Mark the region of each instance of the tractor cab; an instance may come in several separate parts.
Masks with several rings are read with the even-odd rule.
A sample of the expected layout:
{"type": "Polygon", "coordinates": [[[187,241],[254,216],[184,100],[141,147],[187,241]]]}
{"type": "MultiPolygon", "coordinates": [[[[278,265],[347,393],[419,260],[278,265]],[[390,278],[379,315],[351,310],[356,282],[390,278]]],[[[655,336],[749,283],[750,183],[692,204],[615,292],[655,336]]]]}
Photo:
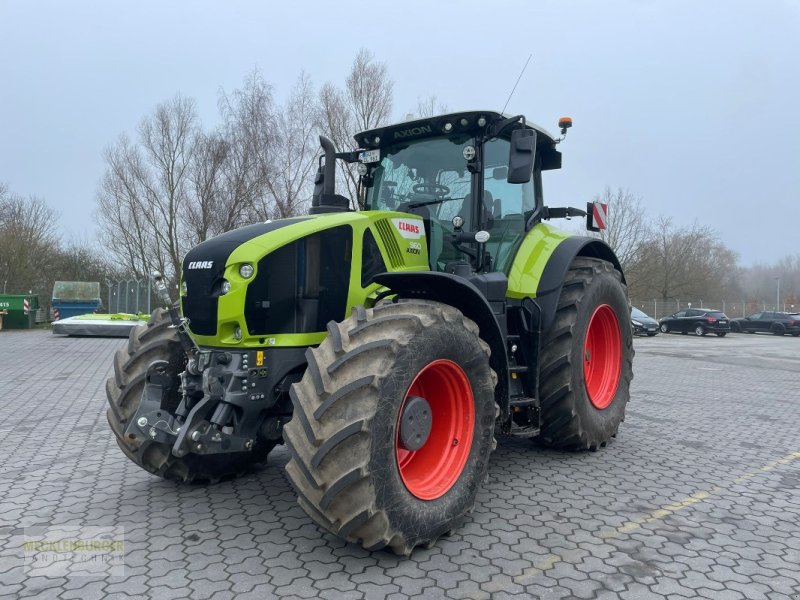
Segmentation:
{"type": "Polygon", "coordinates": [[[508,272],[517,249],[525,234],[535,223],[542,209],[541,170],[560,168],[561,158],[552,136],[543,129],[529,125],[522,116],[511,117],[490,111],[474,111],[449,114],[406,122],[365,132],[355,136],[363,150],[356,153],[362,188],[361,202],[366,210],[386,210],[412,213],[424,218],[430,266],[433,271],[450,272],[466,262],[473,271],[482,272],[493,271],[508,272]]]}

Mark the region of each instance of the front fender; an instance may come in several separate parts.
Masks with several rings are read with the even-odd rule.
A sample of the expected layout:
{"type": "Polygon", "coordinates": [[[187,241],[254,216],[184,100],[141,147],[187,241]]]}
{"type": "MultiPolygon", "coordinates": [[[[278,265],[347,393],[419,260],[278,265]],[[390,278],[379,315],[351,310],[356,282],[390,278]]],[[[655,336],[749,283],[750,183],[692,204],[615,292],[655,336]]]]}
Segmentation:
{"type": "Polygon", "coordinates": [[[498,376],[498,383],[494,393],[499,406],[504,406],[507,402],[509,385],[508,361],[504,335],[488,301],[473,284],[463,278],[446,273],[429,271],[425,272],[406,272],[384,273],[375,276],[372,281],[389,289],[400,297],[432,300],[453,306],[478,325],[481,337],[491,348],[490,364],[498,376]]]}

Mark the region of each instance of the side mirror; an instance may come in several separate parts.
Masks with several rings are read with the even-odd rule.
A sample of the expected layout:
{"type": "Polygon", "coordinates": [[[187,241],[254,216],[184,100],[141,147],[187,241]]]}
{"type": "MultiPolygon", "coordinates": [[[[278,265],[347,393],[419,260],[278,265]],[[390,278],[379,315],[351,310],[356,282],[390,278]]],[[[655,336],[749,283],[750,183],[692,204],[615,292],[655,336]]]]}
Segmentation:
{"type": "Polygon", "coordinates": [[[536,142],[536,132],[531,129],[516,129],[511,134],[507,181],[508,183],[517,184],[527,183],[531,180],[535,158],[536,142]]]}

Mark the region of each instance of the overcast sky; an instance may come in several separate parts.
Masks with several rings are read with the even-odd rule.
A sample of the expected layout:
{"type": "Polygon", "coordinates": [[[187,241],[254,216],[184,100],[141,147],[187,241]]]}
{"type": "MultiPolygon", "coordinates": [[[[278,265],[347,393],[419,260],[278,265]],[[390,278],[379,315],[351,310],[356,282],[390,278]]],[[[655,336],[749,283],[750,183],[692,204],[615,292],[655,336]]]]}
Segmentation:
{"type": "Polygon", "coordinates": [[[218,89],[233,90],[257,66],[281,100],[303,69],[317,85],[342,82],[359,48],[366,47],[387,65],[395,86],[394,118],[400,119],[416,107],[418,99],[435,95],[451,109],[501,109],[529,53],[534,56],[507,109],[555,132],[559,116],[570,115],[575,123],[562,147],[564,168],[546,174],[545,196],[547,204],[581,206],[606,186],[627,188],[642,198],[649,219],[668,214],[680,225],[696,221],[712,226],[745,264],[772,262],[800,248],[800,1],[518,1],[280,2],[207,1],[39,2],[0,0],[0,180],[18,194],[42,196],[60,212],[63,235],[93,239],[94,196],[103,171],[102,152],[121,132],[130,132],[154,106],[179,92],[196,99],[204,126],[216,124],[218,89]]]}

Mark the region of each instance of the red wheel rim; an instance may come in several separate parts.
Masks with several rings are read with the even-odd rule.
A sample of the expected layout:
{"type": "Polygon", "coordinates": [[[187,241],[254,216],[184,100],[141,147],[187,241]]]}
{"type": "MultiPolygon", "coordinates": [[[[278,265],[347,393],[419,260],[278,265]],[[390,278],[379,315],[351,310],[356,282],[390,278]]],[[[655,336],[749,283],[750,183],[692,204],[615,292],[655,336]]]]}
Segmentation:
{"type": "Polygon", "coordinates": [[[586,390],[590,401],[595,408],[603,410],[610,405],[617,391],[621,371],[622,351],[621,335],[618,319],[613,309],[608,304],[603,304],[596,309],[591,317],[586,335],[584,349],[584,375],[586,390]]]}
{"type": "Polygon", "coordinates": [[[430,363],[418,373],[405,395],[396,423],[396,459],[401,479],[410,493],[422,500],[431,500],[441,497],[455,484],[463,470],[470,452],[473,436],[475,413],[472,389],[466,374],[457,364],[449,360],[441,359],[430,363]],[[424,445],[415,451],[409,451],[402,446],[399,435],[401,416],[407,399],[412,396],[423,397],[431,408],[431,431],[424,445]]]}

